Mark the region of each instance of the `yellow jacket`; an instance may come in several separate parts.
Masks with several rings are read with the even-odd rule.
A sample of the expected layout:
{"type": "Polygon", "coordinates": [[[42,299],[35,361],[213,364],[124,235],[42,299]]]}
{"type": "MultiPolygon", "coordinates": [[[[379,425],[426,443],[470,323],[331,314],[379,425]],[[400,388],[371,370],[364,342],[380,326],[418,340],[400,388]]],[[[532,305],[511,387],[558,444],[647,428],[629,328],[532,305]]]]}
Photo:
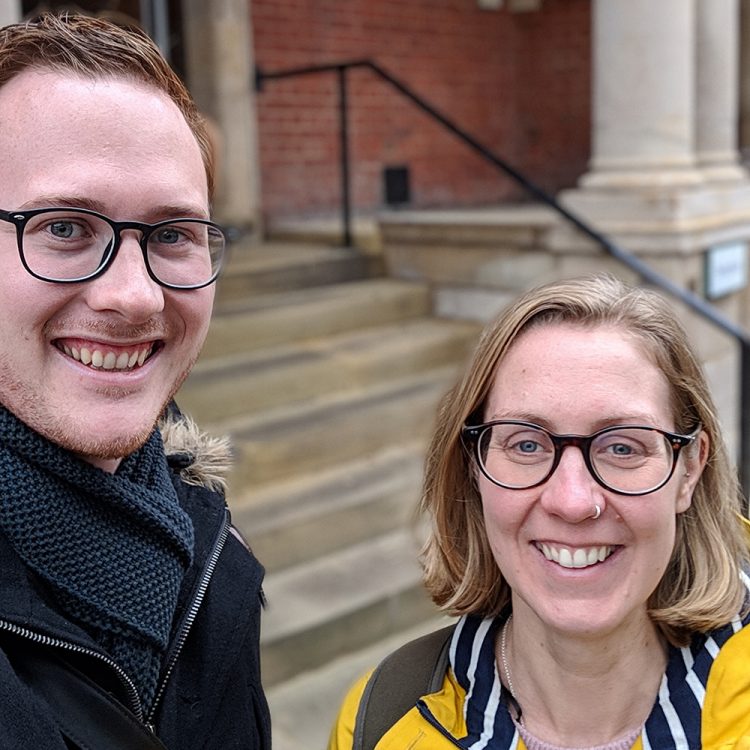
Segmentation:
{"type": "MultiPolygon", "coordinates": [[[[746,617],[706,636],[698,635],[689,647],[670,649],[669,662],[656,703],[633,750],[750,750],[750,628],[746,617]]],[[[464,719],[468,692],[471,700],[483,700],[478,684],[468,684],[460,661],[460,646],[452,646],[451,663],[440,691],[426,695],[385,733],[377,745],[377,750],[453,750],[457,747],[483,746],[481,740],[464,719]]],[[[328,750],[352,750],[356,715],[369,673],[356,683],[345,698],[331,735],[328,750]]],[[[503,701],[496,701],[497,729],[491,740],[485,740],[488,750],[525,750],[525,746],[512,725],[503,701]]],[[[453,641],[477,639],[479,619],[470,617],[460,620],[453,641]],[[474,626],[469,634],[460,630],[461,623],[474,626]]],[[[501,623],[497,622],[482,634],[482,638],[493,639],[501,623]]]]}

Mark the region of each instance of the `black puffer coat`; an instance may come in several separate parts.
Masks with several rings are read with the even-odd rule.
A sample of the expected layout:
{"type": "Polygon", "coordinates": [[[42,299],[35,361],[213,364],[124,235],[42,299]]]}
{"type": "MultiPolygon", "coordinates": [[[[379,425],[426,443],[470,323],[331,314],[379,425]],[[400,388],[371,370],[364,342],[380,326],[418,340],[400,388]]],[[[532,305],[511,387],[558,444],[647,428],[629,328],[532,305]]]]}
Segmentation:
{"type": "Polygon", "coordinates": [[[143,716],[137,700],[117,671],[103,660],[101,648],[82,630],[56,611],[43,586],[27,568],[4,537],[0,534],[0,750],[70,750],[76,746],[64,739],[47,705],[26,683],[16,669],[17,655],[25,649],[50,649],[59,652],[96,683],[103,686],[145,724],[151,725],[168,750],[270,750],[270,715],[260,682],[259,640],[263,569],[231,526],[221,490],[221,472],[225,457],[222,443],[202,436],[189,421],[181,418],[161,429],[180,501],[192,519],[195,532],[194,563],[186,575],[180,593],[170,646],[163,666],[155,705],[149,716],[143,716]]]}

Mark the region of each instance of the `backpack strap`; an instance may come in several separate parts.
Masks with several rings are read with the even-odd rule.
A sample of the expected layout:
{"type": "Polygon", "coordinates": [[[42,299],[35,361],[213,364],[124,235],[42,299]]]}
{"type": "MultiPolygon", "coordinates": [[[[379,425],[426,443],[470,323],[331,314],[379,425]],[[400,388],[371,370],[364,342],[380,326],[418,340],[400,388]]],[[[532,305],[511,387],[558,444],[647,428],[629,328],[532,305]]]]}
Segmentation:
{"type": "Polygon", "coordinates": [[[356,716],[352,750],[373,750],[383,735],[425,695],[441,689],[447,671],[449,646],[455,625],[450,625],[409,642],[383,659],[368,680],[356,716]]]}

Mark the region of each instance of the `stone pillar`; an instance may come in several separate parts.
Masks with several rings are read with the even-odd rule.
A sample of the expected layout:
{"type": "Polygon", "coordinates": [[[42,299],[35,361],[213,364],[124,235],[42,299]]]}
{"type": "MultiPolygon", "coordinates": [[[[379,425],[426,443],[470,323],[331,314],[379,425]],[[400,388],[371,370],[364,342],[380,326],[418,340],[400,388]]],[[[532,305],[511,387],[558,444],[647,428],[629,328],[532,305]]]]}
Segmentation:
{"type": "MultiPolygon", "coordinates": [[[[593,111],[592,154],[589,171],[580,180],[577,188],[565,191],[559,197],[574,214],[678,285],[702,295],[707,291],[707,252],[729,244],[747,257],[750,244],[750,181],[737,164],[735,139],[737,124],[737,39],[740,24],[738,0],[593,0],[593,111]]],[[[687,311],[683,319],[704,363],[717,400],[727,441],[733,450],[737,444],[738,415],[737,344],[687,311]]],[[[562,275],[576,275],[587,270],[605,269],[628,278],[631,273],[569,227],[562,224],[550,234],[549,250],[557,254],[562,275]]],[[[710,301],[731,319],[747,327],[750,322],[750,292],[746,286],[710,301]]]]}
{"type": "Polygon", "coordinates": [[[697,3],[696,70],[697,85],[696,120],[696,148],[698,164],[707,180],[737,180],[744,176],[744,171],[738,167],[739,34],[739,0],[713,0],[697,3]]]}
{"type": "Polygon", "coordinates": [[[606,185],[665,184],[684,185],[698,183],[702,177],[696,169],[694,146],[694,101],[695,97],[694,58],[695,8],[693,0],[596,0],[593,4],[593,121],[591,170],[580,183],[585,186],[606,185]]]}
{"type": "Polygon", "coordinates": [[[21,0],[0,0],[0,27],[17,22],[22,18],[21,0]]]}
{"type": "Polygon", "coordinates": [[[740,48],[739,52],[740,62],[739,84],[740,100],[740,125],[739,142],[741,158],[746,163],[750,157],[750,0],[740,0],[740,48]]]}
{"type": "Polygon", "coordinates": [[[187,78],[189,87],[199,106],[213,120],[220,149],[217,192],[214,212],[221,221],[260,232],[260,175],[254,90],[254,67],[250,7],[248,0],[183,0],[183,14],[185,29],[187,78]]]}
{"type": "Polygon", "coordinates": [[[561,196],[568,206],[603,232],[613,235],[627,249],[664,258],[676,255],[689,256],[694,273],[681,279],[686,285],[701,289],[700,253],[716,243],[750,239],[750,184],[744,171],[737,166],[738,37],[740,25],[738,0],[601,0],[593,0],[593,98],[592,157],[589,171],[581,178],[577,189],[566,191],[561,196]]]}

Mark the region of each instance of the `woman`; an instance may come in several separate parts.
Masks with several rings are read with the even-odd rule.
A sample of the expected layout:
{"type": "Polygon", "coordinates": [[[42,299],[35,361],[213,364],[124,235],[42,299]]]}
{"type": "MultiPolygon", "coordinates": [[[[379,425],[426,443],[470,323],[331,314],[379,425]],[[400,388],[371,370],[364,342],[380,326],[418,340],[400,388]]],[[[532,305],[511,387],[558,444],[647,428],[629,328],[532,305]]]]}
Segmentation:
{"type": "MultiPolygon", "coordinates": [[[[431,519],[431,531],[422,554],[426,585],[437,605],[460,618],[450,638],[447,668],[438,688],[420,696],[415,705],[386,729],[377,749],[484,748],[600,748],[608,750],[686,748],[750,748],[750,636],[746,569],[748,561],[740,493],[722,441],[716,411],[700,367],[673,312],[660,296],[601,276],[550,284],[526,294],[486,329],[463,378],[442,403],[428,457],[421,510],[431,519]]],[[[350,748],[367,675],[348,694],[332,734],[330,750],[350,748]]]]}

